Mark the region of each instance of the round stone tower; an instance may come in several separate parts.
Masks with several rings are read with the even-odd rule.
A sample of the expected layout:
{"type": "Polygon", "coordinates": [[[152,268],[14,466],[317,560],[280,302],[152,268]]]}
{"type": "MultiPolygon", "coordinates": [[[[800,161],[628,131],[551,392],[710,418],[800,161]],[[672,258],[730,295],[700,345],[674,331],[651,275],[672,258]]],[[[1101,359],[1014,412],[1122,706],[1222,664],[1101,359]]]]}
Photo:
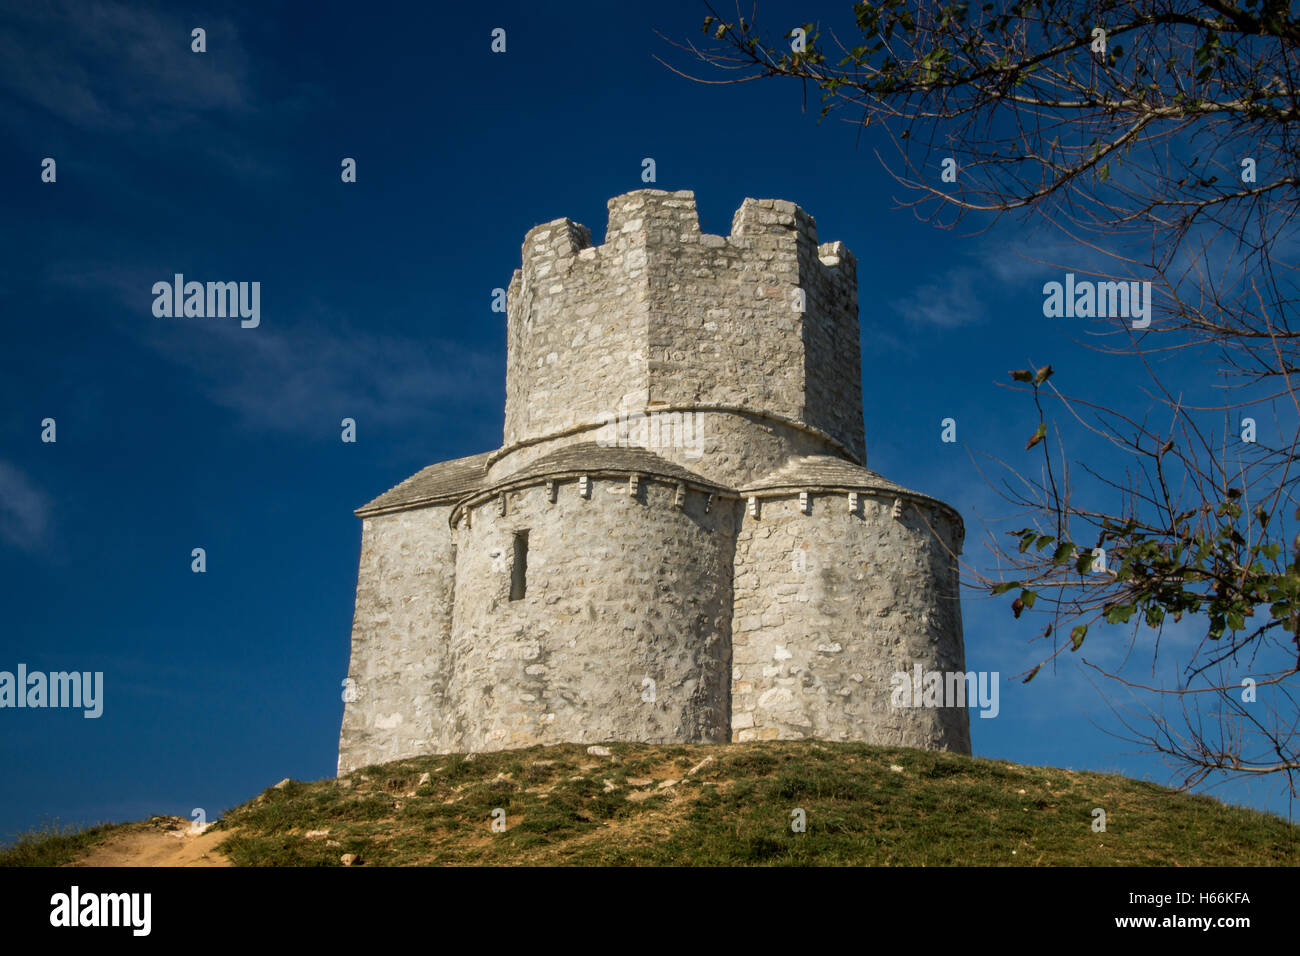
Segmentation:
{"type": "Polygon", "coordinates": [[[701,234],[692,192],[641,190],[610,200],[605,242],[594,246],[588,228],[564,218],[530,229],[508,291],[507,376],[504,441],[499,450],[427,468],[357,511],[365,523],[350,676],[355,684],[340,739],[340,770],[415,753],[486,750],[565,741],[709,742],[806,737],[970,751],[966,705],[897,693],[901,675],[936,675],[956,687],[964,669],[956,558],[962,541],[961,516],[943,503],[903,488],[866,469],[855,260],[840,243],[818,244],[815,222],[792,202],[745,199],[727,236],[701,234]]]}
{"type": "Polygon", "coordinates": [[[736,545],[733,634],[734,688],[732,723],[734,740],[795,739],[859,740],[970,753],[968,714],[962,707],[913,706],[922,696],[911,692],[918,663],[922,674],[964,674],[957,564],[963,533],[961,519],[949,506],[897,486],[866,469],[827,455],[798,458],[743,488],[747,507],[736,545]],[[909,682],[905,706],[899,706],[898,674],[909,682]]]}
{"type": "Polygon", "coordinates": [[[451,697],[456,700],[455,738],[464,750],[484,750],[568,741],[723,742],[729,738],[731,579],[738,510],[734,501],[716,499],[725,490],[642,449],[605,447],[589,442],[565,446],[462,502],[451,516],[456,535],[455,595],[451,643],[451,697]]]}

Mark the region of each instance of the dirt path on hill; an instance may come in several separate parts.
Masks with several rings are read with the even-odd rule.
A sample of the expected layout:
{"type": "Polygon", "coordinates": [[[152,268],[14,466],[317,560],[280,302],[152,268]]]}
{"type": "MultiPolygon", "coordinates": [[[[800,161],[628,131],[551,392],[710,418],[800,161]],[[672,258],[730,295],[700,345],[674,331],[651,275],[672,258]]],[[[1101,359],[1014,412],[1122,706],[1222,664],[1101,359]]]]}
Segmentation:
{"type": "Polygon", "coordinates": [[[214,848],[230,835],[230,831],[211,831],[206,827],[198,833],[191,831],[191,822],[180,818],[155,818],[113,834],[67,866],[76,867],[228,867],[232,863],[214,848]]]}

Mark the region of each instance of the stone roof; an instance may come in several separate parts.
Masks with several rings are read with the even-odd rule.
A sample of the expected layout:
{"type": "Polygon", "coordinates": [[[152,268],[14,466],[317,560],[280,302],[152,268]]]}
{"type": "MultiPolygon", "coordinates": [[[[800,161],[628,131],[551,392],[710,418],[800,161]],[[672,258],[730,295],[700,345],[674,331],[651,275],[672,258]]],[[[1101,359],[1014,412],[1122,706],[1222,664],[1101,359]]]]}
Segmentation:
{"type": "Polygon", "coordinates": [[[810,455],[791,458],[779,468],[748,483],[740,489],[742,495],[779,490],[807,490],[813,488],[826,488],[877,492],[883,494],[903,496],[930,502],[952,510],[950,506],[928,495],[913,491],[885,478],[874,471],[837,457],[828,455],[810,455]]]}
{"type": "Polygon", "coordinates": [[[360,516],[431,504],[456,502],[488,489],[526,482],[532,479],[573,475],[625,474],[634,473],[652,475],[725,491],[730,490],[643,448],[604,446],[594,442],[583,442],[560,447],[489,485],[486,481],[486,469],[496,451],[430,465],[355,511],[360,516]]]}
{"type": "Polygon", "coordinates": [[[479,489],[483,483],[489,458],[495,451],[443,462],[426,467],[388,491],[356,510],[357,516],[419,505],[454,502],[479,489]]]}
{"type": "MultiPolygon", "coordinates": [[[[486,469],[495,451],[430,465],[355,511],[360,516],[432,504],[458,502],[480,493],[544,478],[604,474],[636,474],[651,475],[726,492],[736,492],[641,447],[604,446],[596,442],[581,442],[562,446],[490,484],[486,481],[486,469]]],[[[890,481],[874,471],[832,455],[813,455],[791,458],[779,468],[746,484],[737,491],[743,496],[758,493],[818,489],[855,490],[913,498],[954,510],[943,502],[890,481]]]]}
{"type": "Polygon", "coordinates": [[[523,466],[513,473],[493,483],[492,487],[505,486],[538,478],[571,475],[597,475],[607,473],[652,475],[724,491],[731,490],[641,447],[606,446],[595,442],[581,442],[561,447],[523,466]]]}

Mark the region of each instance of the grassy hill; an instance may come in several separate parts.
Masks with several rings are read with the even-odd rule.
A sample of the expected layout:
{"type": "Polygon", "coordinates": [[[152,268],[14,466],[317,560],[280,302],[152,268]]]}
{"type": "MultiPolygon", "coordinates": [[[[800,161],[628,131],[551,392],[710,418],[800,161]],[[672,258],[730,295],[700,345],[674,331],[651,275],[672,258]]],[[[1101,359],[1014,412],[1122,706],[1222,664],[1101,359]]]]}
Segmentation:
{"type": "MultiPolygon", "coordinates": [[[[414,758],[362,769],[338,780],[283,783],[228,813],[216,825],[223,839],[216,849],[236,865],[340,865],[345,854],[355,855],[354,865],[991,865],[1300,865],[1300,829],[1276,817],[1118,776],[1010,764],[943,753],[846,744],[800,741],[678,746],[610,744],[593,754],[583,745],[565,745],[483,754],[414,758]],[[1106,810],[1106,832],[1093,832],[1093,809],[1106,810]],[[505,810],[506,830],[493,832],[493,810],[505,810]],[[806,814],[806,833],[791,830],[796,809],[806,814]]],[[[66,858],[85,851],[86,841],[58,852],[66,858]]],[[[25,862],[10,851],[0,855],[0,864],[25,862]]],[[[29,843],[26,863],[42,855],[29,843]]]]}

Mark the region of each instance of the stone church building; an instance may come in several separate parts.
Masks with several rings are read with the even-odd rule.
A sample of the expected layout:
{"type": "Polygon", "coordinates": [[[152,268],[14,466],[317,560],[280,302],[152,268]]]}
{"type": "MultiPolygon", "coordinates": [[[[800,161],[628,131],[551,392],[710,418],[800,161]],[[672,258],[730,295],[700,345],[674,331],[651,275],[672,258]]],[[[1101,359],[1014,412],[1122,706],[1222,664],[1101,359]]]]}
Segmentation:
{"type": "Polygon", "coordinates": [[[693,193],[640,190],[611,199],[604,244],[593,245],[588,228],[564,218],[530,229],[507,294],[508,347],[504,437],[498,450],[431,465],[357,510],[363,534],[338,770],[419,754],[482,751],[558,742],[711,742],[812,738],[970,751],[968,713],[964,708],[891,707],[891,678],[898,673],[965,670],[957,570],[964,525],[954,508],[889,481],[866,467],[855,259],[838,241],[819,245],[814,220],[791,202],[745,199],[727,236],[701,234],[693,193]]]}

